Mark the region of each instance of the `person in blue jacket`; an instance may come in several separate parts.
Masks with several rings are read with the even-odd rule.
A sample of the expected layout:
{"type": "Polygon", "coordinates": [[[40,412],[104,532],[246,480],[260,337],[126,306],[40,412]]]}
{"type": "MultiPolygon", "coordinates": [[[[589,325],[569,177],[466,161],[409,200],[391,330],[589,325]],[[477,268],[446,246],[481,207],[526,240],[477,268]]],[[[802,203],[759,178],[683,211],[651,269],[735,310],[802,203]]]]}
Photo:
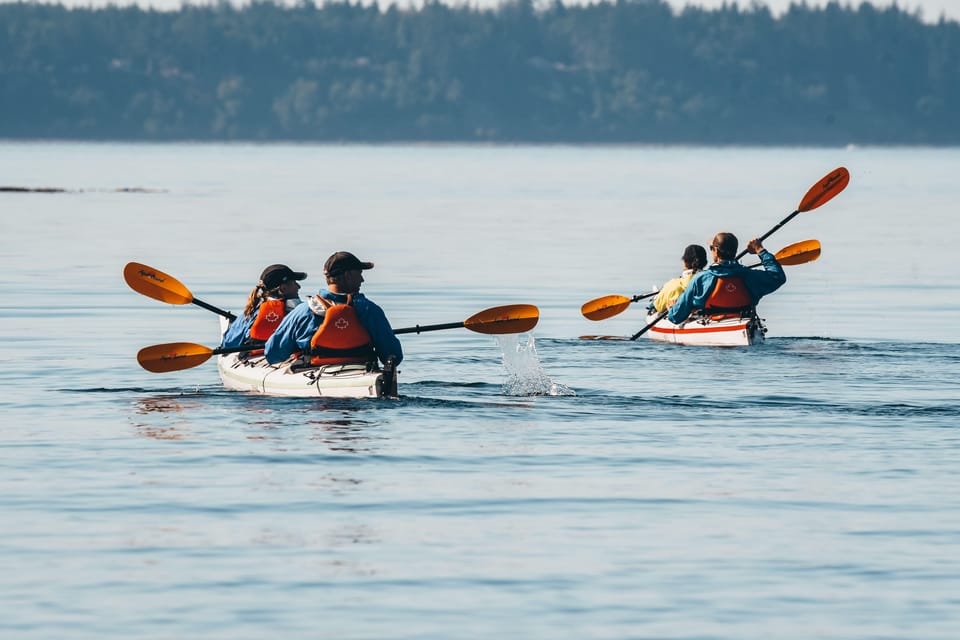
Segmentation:
{"type": "Polygon", "coordinates": [[[220,347],[235,347],[251,342],[250,331],[264,304],[270,301],[282,301],[281,316],[300,304],[299,291],[301,287],[298,281],[306,279],[307,274],[303,272],[295,272],[285,264],[273,264],[264,269],[257,284],[249,295],[243,314],[231,322],[223,336],[220,347]]]}
{"type": "Polygon", "coordinates": [[[264,352],[267,361],[275,364],[285,360],[295,353],[307,350],[315,333],[322,323],[326,310],[331,304],[345,304],[350,296],[360,322],[369,334],[376,356],[384,365],[392,355],[395,364],[399,364],[403,359],[402,347],[382,309],[358,291],[364,281],[362,271],[374,268],[374,263],[361,261],[352,253],[341,251],[330,256],[323,267],[328,287],[308,299],[306,304],[300,305],[284,318],[277,329],[265,345],[264,352]]]}
{"type": "Polygon", "coordinates": [[[696,309],[729,309],[755,306],[762,297],[776,290],[785,283],[786,277],[782,267],[773,255],[763,247],[761,241],[755,238],[748,242],[747,251],[760,257],[763,270],[753,269],[736,262],[738,239],[732,233],[722,232],[715,236],[710,246],[714,263],[693,277],[685,290],[668,311],[667,319],[674,324],[680,324],[696,309]],[[717,287],[719,280],[725,286],[717,287]]]}

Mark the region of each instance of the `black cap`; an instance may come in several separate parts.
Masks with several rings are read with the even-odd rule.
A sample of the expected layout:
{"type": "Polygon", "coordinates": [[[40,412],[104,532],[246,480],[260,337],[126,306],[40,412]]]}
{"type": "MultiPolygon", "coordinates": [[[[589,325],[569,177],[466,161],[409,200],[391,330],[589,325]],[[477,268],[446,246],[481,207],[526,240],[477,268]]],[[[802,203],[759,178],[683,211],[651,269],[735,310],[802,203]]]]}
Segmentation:
{"type": "Polygon", "coordinates": [[[292,280],[302,280],[306,278],[307,274],[303,272],[295,272],[286,265],[280,264],[274,264],[265,268],[260,277],[260,284],[264,289],[269,291],[278,287],[285,282],[292,280]]]}
{"type": "Polygon", "coordinates": [[[336,277],[349,270],[365,270],[374,268],[374,262],[364,262],[360,260],[353,254],[345,251],[340,251],[330,256],[327,260],[324,266],[324,272],[327,277],[336,277]]]}

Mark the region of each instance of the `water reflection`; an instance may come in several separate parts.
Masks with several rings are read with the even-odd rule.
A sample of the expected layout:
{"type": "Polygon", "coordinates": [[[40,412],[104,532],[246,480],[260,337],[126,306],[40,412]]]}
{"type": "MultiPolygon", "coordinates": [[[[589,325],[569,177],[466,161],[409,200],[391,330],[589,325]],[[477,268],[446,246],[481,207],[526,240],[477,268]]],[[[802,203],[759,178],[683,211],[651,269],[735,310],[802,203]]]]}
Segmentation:
{"type": "Polygon", "coordinates": [[[166,395],[139,399],[134,403],[135,413],[141,415],[151,415],[160,414],[160,420],[166,423],[160,426],[133,420],[132,425],[138,435],[161,440],[181,440],[190,435],[191,431],[188,427],[193,421],[188,415],[180,415],[185,413],[189,414],[201,407],[200,403],[194,400],[185,399],[183,395],[173,396],[166,395]]]}
{"type": "Polygon", "coordinates": [[[377,448],[372,445],[374,441],[370,436],[368,432],[373,425],[365,420],[359,420],[347,415],[342,415],[341,417],[324,419],[310,420],[305,424],[312,426],[312,434],[309,439],[324,443],[332,451],[357,454],[374,452],[377,448]]]}

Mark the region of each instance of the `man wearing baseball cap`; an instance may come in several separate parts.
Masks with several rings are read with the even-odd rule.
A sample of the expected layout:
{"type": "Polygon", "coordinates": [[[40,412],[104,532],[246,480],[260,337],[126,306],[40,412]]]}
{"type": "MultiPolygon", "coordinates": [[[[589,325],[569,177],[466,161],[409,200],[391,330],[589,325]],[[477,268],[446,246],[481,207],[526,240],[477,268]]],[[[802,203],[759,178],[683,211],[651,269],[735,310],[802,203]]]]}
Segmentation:
{"type": "Polygon", "coordinates": [[[322,324],[328,308],[335,304],[351,304],[360,323],[367,332],[378,360],[385,365],[391,356],[395,365],[400,363],[403,357],[401,345],[382,309],[358,291],[364,281],[362,271],[372,269],[375,263],[362,261],[350,252],[339,251],[328,257],[323,269],[327,280],[327,289],[308,299],[306,304],[300,305],[284,318],[274,334],[265,344],[265,356],[269,363],[280,363],[297,352],[307,351],[315,334],[322,324]]]}

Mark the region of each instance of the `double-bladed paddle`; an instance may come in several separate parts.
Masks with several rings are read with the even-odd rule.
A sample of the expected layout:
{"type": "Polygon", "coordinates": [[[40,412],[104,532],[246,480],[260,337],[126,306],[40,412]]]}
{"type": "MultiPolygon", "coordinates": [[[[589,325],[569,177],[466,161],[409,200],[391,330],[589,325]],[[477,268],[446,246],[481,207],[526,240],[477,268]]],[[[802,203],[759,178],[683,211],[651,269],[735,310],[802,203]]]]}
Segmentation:
{"type": "Polygon", "coordinates": [[[174,277],[150,266],[135,262],[131,262],[124,266],[123,275],[125,280],[132,289],[148,297],[171,304],[180,305],[191,303],[220,315],[232,321],[236,319],[235,315],[195,298],[187,287],[174,277]]]}
{"type": "MultiPolygon", "coordinates": [[[[476,314],[461,322],[410,327],[393,330],[395,334],[418,333],[457,328],[464,328],[479,333],[491,335],[519,333],[530,331],[539,321],[539,311],[536,306],[527,304],[518,304],[489,308],[476,314]]],[[[143,348],[138,352],[137,359],[140,365],[146,370],[157,373],[177,371],[199,366],[215,355],[251,351],[264,348],[262,344],[223,348],[211,348],[199,344],[183,342],[154,345],[143,348]]]]}
{"type": "MultiPolygon", "coordinates": [[[[584,303],[581,308],[582,315],[588,319],[595,321],[603,320],[619,314],[626,310],[630,304],[657,295],[657,290],[647,294],[637,295],[630,298],[620,295],[608,295],[584,303]]],[[[821,249],[819,240],[806,240],[786,246],[774,255],[781,265],[788,266],[803,264],[814,261],[819,258],[821,249]]],[[[749,266],[753,268],[759,267],[763,263],[759,263],[749,266]]]]}

